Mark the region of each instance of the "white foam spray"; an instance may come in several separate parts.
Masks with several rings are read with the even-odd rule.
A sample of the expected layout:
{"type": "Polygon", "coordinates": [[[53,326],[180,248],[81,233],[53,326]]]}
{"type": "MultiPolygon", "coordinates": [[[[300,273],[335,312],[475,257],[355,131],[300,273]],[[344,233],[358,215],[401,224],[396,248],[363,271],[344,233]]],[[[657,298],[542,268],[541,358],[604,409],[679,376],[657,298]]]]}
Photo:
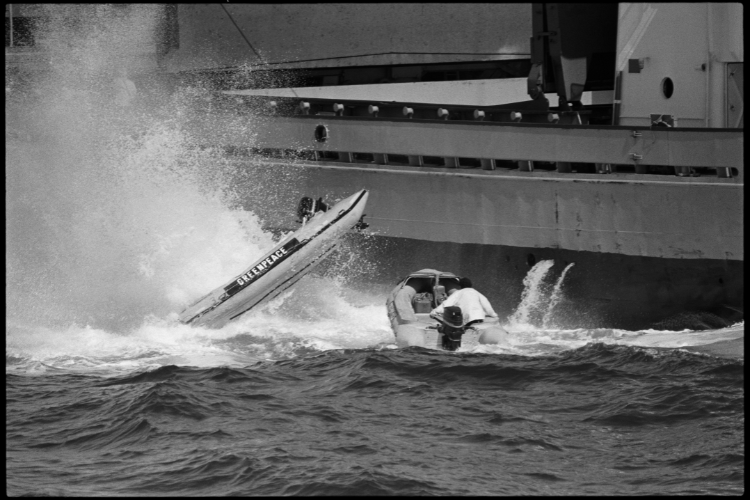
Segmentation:
{"type": "Polygon", "coordinates": [[[554,310],[557,305],[563,297],[562,286],[566,275],[574,264],[575,263],[569,263],[565,268],[556,282],[549,299],[547,307],[543,317],[542,324],[543,328],[550,328],[554,310]]]}
{"type": "MultiPolygon", "coordinates": [[[[293,220],[295,200],[286,196],[286,190],[293,191],[300,169],[274,170],[273,176],[254,170],[254,157],[239,163],[206,146],[204,139],[188,126],[196,104],[210,108],[211,93],[196,86],[169,92],[154,85],[148,93],[139,88],[138,97],[151,98],[146,105],[123,108],[113,100],[112,77],[123,64],[133,71],[134,58],[150,41],[158,10],[155,6],[84,6],[87,16],[76,15],[78,7],[48,6],[49,22],[39,35],[54,62],[47,73],[6,80],[7,168],[7,209],[6,370],[134,370],[169,364],[197,366],[246,365],[256,360],[293,356],[311,350],[372,347],[393,342],[382,297],[356,293],[344,286],[345,278],[358,274],[366,264],[351,247],[334,264],[323,277],[306,277],[292,290],[269,305],[217,330],[179,324],[175,317],[189,303],[237,274],[274,245],[274,237],[263,229],[264,221],[242,207],[263,206],[276,223],[293,220]]],[[[251,139],[263,121],[245,113],[230,125],[251,139]]],[[[236,78],[247,78],[250,68],[236,78]]]]}
{"type": "MultiPolygon", "coordinates": [[[[138,72],[138,57],[153,41],[153,30],[160,11],[154,5],[104,6],[47,5],[47,23],[37,35],[52,62],[47,72],[6,78],[6,189],[6,265],[6,359],[53,368],[100,366],[131,368],[163,364],[248,363],[248,352],[264,358],[301,345],[342,347],[375,345],[381,342],[388,320],[383,310],[381,326],[367,306],[351,306],[342,297],[336,280],[298,290],[287,299],[293,303],[319,306],[316,312],[299,318],[287,307],[264,317],[252,317],[217,331],[177,324],[176,316],[186,305],[241,271],[275,244],[272,234],[263,230],[259,217],[243,208],[252,196],[270,196],[263,177],[252,176],[252,165],[245,165],[241,174],[252,177],[257,189],[250,191],[235,184],[238,169],[223,154],[204,145],[186,126],[195,102],[210,102],[210,93],[200,88],[138,90],[137,98],[150,99],[147,104],[122,107],[114,97],[113,77],[124,66],[131,77],[138,72]],[[236,339],[268,337],[268,344],[249,349],[236,339]],[[371,315],[366,329],[355,315],[371,315]],[[325,296],[335,307],[326,309],[319,303],[325,296]],[[294,330],[280,341],[275,338],[277,332],[294,330]]],[[[250,138],[261,122],[246,114],[233,125],[250,138]]],[[[286,199],[283,204],[292,220],[295,200],[286,199]]],[[[280,202],[264,198],[256,203],[280,202]]]]}
{"type": "Polygon", "coordinates": [[[529,271],[523,281],[524,289],[522,293],[521,301],[515,312],[508,319],[508,326],[515,329],[525,326],[532,326],[533,317],[545,309],[547,304],[545,278],[554,264],[554,260],[543,260],[536,263],[529,271]]]}
{"type": "Polygon", "coordinates": [[[491,354],[519,354],[529,356],[547,355],[581,347],[591,343],[617,344],[649,349],[650,354],[657,356],[668,354],[650,348],[679,348],[685,346],[695,346],[725,340],[741,338],[744,333],[744,323],[721,329],[694,332],[687,330],[678,331],[658,330],[629,331],[615,328],[576,328],[566,329],[556,328],[552,323],[556,307],[560,304],[563,296],[565,277],[575,264],[569,263],[551,287],[545,282],[554,261],[540,261],[529,271],[524,279],[524,289],[519,306],[504,326],[508,332],[507,343],[498,345],[479,345],[463,351],[491,354]],[[541,322],[537,321],[541,316],[541,322]]]}

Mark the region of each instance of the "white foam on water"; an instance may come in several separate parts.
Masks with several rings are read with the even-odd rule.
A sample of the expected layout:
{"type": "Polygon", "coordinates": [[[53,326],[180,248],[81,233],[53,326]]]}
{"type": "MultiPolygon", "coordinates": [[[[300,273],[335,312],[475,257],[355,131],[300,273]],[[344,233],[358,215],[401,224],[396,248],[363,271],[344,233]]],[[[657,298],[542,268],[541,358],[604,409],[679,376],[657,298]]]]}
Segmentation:
{"type": "Polygon", "coordinates": [[[282,359],[310,352],[334,349],[357,349],[387,346],[395,342],[383,307],[378,297],[373,297],[373,304],[350,305],[342,296],[340,285],[330,278],[308,276],[294,288],[260,309],[250,312],[220,329],[212,329],[181,324],[176,321],[177,312],[162,318],[150,315],[137,327],[122,333],[100,328],[72,325],[65,328],[54,328],[10,322],[6,328],[6,356],[24,361],[6,366],[6,370],[45,373],[52,369],[60,371],[130,371],[172,364],[192,366],[246,366],[260,360],[282,359]]]}
{"type": "Polygon", "coordinates": [[[684,330],[679,332],[671,331],[664,331],[648,330],[636,338],[628,339],[619,343],[625,345],[630,345],[644,347],[654,347],[677,348],[689,346],[699,346],[727,340],[733,340],[744,336],[744,325],[741,329],[733,328],[732,327],[715,330],[696,331],[684,330]]]}

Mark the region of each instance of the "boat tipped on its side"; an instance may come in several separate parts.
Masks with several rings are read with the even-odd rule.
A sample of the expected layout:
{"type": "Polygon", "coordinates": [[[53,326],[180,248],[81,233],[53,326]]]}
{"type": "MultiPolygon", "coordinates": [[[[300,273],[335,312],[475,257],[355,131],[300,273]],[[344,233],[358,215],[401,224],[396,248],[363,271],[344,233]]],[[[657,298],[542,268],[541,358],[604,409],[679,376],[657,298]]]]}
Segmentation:
{"type": "Polygon", "coordinates": [[[308,208],[301,203],[299,212],[303,226],[292,234],[286,237],[254,264],[228,282],[212,291],[185,309],[179,316],[179,321],[188,324],[219,328],[249,311],[275,298],[295,284],[333,251],[341,237],[354,227],[366,227],[362,220],[369,193],[365,190],[361,190],[330,207],[319,202],[313,202],[308,208]],[[315,211],[316,204],[320,211],[315,211]]]}

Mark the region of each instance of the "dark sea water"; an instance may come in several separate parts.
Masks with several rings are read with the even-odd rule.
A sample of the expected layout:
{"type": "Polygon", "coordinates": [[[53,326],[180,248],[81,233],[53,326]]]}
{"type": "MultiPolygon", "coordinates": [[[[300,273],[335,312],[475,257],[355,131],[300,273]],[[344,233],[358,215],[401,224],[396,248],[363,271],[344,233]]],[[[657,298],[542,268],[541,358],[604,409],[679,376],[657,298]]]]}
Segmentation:
{"type": "MultiPolygon", "coordinates": [[[[691,331],[558,328],[554,317],[565,304],[565,273],[578,271],[572,262],[554,284],[548,275],[553,261],[540,261],[529,271],[513,315],[502,319],[509,334],[507,346],[481,346],[452,352],[396,348],[385,308],[386,291],[362,279],[383,264],[368,261],[355,245],[346,246],[324,273],[306,277],[284,295],[218,330],[182,325],[175,320],[184,307],[247,267],[273,246],[279,235],[246,206],[263,204],[292,222],[301,168],[276,169],[272,176],[257,176],[251,160],[237,170],[219,149],[206,148],[185,130],[193,111],[210,112],[213,97],[199,85],[165,89],[135,62],[153,44],[154,6],[135,4],[126,9],[96,4],[81,23],[61,5],[44,5],[49,20],[37,34],[48,53],[49,68],[29,75],[6,66],[6,493],[11,496],[444,495],[549,495],[744,494],[744,360],[710,356],[681,349],[744,336],[744,322],[728,329],[691,331]],[[113,105],[112,79],[118,67],[129,67],[138,88],[138,101],[127,110],[113,105]]],[[[248,113],[224,127],[243,127],[249,142],[263,123],[248,113]]],[[[253,83],[253,67],[237,75],[236,87],[253,83]]]]}
{"type": "MultiPolygon", "coordinates": [[[[6,370],[6,471],[8,495],[552,495],[744,494],[744,362],[677,350],[590,343],[582,347],[539,356],[433,351],[419,348],[397,349],[386,347],[316,351],[274,361],[259,361],[243,367],[196,367],[172,365],[120,374],[76,373],[53,368],[34,375],[6,370]]],[[[5,358],[8,369],[20,360],[5,358]]]]}

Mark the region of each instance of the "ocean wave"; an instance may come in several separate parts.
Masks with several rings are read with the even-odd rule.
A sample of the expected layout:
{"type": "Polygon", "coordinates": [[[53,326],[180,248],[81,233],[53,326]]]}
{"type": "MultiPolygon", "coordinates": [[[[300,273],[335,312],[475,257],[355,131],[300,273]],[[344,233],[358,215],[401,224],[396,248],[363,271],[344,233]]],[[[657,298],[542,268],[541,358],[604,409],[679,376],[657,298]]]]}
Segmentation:
{"type": "MultiPolygon", "coordinates": [[[[664,470],[679,471],[680,477],[713,474],[722,477],[725,490],[738,480],[728,475],[741,468],[744,402],[742,362],[675,351],[594,343],[555,355],[531,356],[444,352],[425,349],[344,349],[324,351],[277,361],[257,360],[244,367],[190,367],[170,365],[116,375],[62,374],[34,377],[6,374],[9,467],[51,467],[46,461],[23,465],[26,456],[13,450],[42,450],[48,460],[62,460],[74,467],[89,455],[98,457],[98,471],[85,476],[91,491],[107,491],[114,494],[269,495],[292,494],[493,494],[573,492],[581,485],[572,464],[588,467],[603,479],[591,482],[591,492],[623,493],[622,480],[615,481],[607,470],[618,470],[642,478],[664,470]]],[[[12,491],[51,491],[17,484],[12,491]]],[[[692,483],[681,486],[681,492],[699,485],[692,483]]]]}

